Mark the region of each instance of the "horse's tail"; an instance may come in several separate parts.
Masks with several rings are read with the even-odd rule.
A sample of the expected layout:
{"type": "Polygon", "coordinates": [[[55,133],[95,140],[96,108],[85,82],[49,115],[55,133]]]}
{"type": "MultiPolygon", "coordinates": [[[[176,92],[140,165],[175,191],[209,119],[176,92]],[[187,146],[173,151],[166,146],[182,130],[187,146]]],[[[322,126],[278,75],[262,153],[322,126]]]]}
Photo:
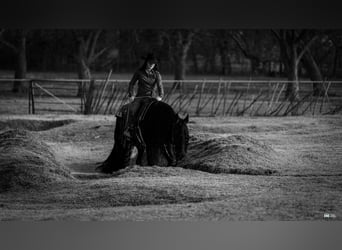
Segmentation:
{"type": "Polygon", "coordinates": [[[129,165],[130,159],[130,151],[129,149],[131,146],[127,139],[123,134],[123,133],[125,126],[125,119],[126,118],[117,116],[114,134],[114,145],[110,154],[104,162],[96,167],[95,171],[100,172],[107,173],[111,173],[118,170],[123,168],[129,165]]]}

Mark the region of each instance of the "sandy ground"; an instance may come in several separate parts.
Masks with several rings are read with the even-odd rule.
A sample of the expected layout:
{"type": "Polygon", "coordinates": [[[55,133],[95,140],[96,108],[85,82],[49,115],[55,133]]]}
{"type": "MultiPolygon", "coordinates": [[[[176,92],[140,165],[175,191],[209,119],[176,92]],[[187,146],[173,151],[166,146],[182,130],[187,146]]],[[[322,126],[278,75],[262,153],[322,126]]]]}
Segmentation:
{"type": "Polygon", "coordinates": [[[149,167],[131,166],[113,175],[103,175],[94,172],[95,164],[104,160],[110,152],[113,144],[115,117],[111,116],[55,115],[35,116],[25,115],[0,115],[0,129],[21,128],[30,129],[52,148],[59,163],[71,169],[75,180],[38,190],[30,190],[14,192],[0,192],[0,220],[190,220],[323,220],[323,214],[328,213],[333,216],[330,220],[342,220],[342,116],[288,117],[269,118],[259,117],[191,118],[189,125],[191,140],[188,158],[182,167],[149,167]],[[46,128],[42,122],[49,122],[46,128]],[[49,129],[54,124],[60,126],[49,129]]]}

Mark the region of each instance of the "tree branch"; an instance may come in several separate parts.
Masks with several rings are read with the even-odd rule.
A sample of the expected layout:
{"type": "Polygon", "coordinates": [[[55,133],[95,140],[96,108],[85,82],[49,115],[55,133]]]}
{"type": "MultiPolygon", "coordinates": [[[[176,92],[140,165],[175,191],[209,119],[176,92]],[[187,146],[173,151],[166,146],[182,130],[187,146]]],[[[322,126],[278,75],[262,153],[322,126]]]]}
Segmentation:
{"type": "Polygon", "coordinates": [[[190,31],[189,31],[186,38],[185,43],[183,48],[184,48],[185,53],[187,53],[188,49],[189,49],[192,42],[193,36],[194,36],[194,32],[190,31]]]}
{"type": "Polygon", "coordinates": [[[302,30],[298,36],[296,37],[295,42],[296,44],[303,40],[303,39],[308,32],[307,30],[302,30]]]}
{"type": "Polygon", "coordinates": [[[281,41],[281,39],[280,34],[275,31],[276,30],[271,29],[271,31],[276,38],[280,41],[281,41]]]}
{"type": "Polygon", "coordinates": [[[108,48],[104,48],[95,54],[90,58],[89,59],[89,64],[91,64],[99,57],[105,52],[109,49],[108,48]]]}
{"type": "Polygon", "coordinates": [[[0,40],[0,42],[10,48],[16,53],[18,52],[18,49],[12,44],[4,40],[3,39],[2,37],[0,40]]]}
{"type": "Polygon", "coordinates": [[[6,46],[10,48],[16,53],[18,52],[17,46],[16,48],[13,44],[12,44],[4,39],[2,36],[5,31],[5,29],[1,29],[0,34],[0,42],[6,46]]]}
{"type": "Polygon", "coordinates": [[[259,57],[247,50],[249,49],[245,48],[244,47],[239,39],[233,34],[232,36],[231,34],[232,39],[235,41],[239,48],[241,50],[245,57],[253,60],[259,60],[259,57]]]}
{"type": "Polygon", "coordinates": [[[288,64],[291,56],[289,52],[289,47],[287,43],[286,32],[285,34],[284,30],[279,30],[279,32],[274,31],[276,30],[271,30],[272,32],[275,36],[279,42],[279,44],[281,52],[282,57],[284,61],[284,63],[288,64]]]}
{"type": "Polygon", "coordinates": [[[311,40],[307,43],[303,49],[299,54],[297,58],[297,61],[299,62],[297,62],[298,64],[304,54],[309,48],[318,37],[316,34],[315,36],[311,38],[311,40]]]}
{"type": "Polygon", "coordinates": [[[103,30],[97,30],[93,37],[92,42],[90,46],[90,50],[88,58],[91,60],[92,60],[93,55],[94,57],[95,50],[97,43],[97,41],[102,31],[103,30]]]}

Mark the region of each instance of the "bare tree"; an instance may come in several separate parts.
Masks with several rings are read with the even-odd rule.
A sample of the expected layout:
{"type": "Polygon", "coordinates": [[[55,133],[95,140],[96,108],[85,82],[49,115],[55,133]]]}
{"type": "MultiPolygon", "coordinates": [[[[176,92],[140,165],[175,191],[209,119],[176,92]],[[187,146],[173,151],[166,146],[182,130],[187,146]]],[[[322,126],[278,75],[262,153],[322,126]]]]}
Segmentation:
{"type": "Polygon", "coordinates": [[[330,34],[330,38],[332,42],[334,49],[334,54],[333,59],[330,76],[334,78],[337,74],[337,70],[339,62],[341,62],[342,41],[342,32],[340,31],[341,32],[335,31],[337,32],[333,32],[330,34]]]}
{"type": "Polygon", "coordinates": [[[232,53],[236,53],[237,49],[233,46],[232,47],[232,43],[234,43],[234,40],[232,40],[232,31],[230,30],[218,29],[220,30],[215,30],[211,32],[213,38],[211,38],[216,40],[216,45],[218,49],[220,55],[221,65],[221,69],[220,74],[225,75],[231,74],[232,70],[232,68],[230,56],[232,53]]]}
{"type": "Polygon", "coordinates": [[[323,89],[322,82],[324,81],[324,77],[330,76],[333,71],[336,60],[336,54],[337,50],[335,37],[340,33],[337,31],[315,30],[310,32],[315,32],[319,37],[318,41],[313,44],[307,51],[304,55],[302,59],[302,64],[305,69],[307,74],[312,81],[316,81],[312,84],[313,90],[313,94],[316,96],[323,94],[323,89]]]}
{"type": "MultiPolygon", "coordinates": [[[[11,49],[14,54],[16,57],[16,65],[14,78],[17,79],[24,79],[26,78],[27,68],[26,47],[26,40],[28,32],[28,30],[24,29],[16,30],[14,36],[15,34],[15,42],[11,42],[4,38],[3,34],[4,34],[5,30],[4,29],[0,31],[0,43],[1,43],[11,49]]],[[[22,82],[16,81],[15,80],[13,86],[12,91],[14,92],[18,92],[23,89],[22,88],[22,82]]]]}
{"type": "MultiPolygon", "coordinates": [[[[104,54],[108,48],[99,48],[98,43],[99,38],[102,30],[91,30],[89,31],[76,32],[74,33],[76,36],[78,45],[77,48],[77,53],[75,54],[75,58],[77,63],[78,69],[78,75],[79,79],[91,79],[91,68],[96,62],[100,56],[104,54]]],[[[79,85],[78,92],[78,96],[82,95],[81,94],[81,85],[79,85]]]]}
{"type": "Polygon", "coordinates": [[[232,69],[231,62],[229,55],[229,49],[228,42],[227,40],[223,40],[223,41],[219,43],[219,48],[221,57],[221,72],[223,75],[227,75],[231,73],[232,69]]]}
{"type": "Polygon", "coordinates": [[[322,87],[320,83],[317,82],[323,82],[323,77],[320,69],[309,49],[304,55],[302,61],[302,63],[307,72],[309,76],[312,81],[316,81],[313,84],[313,95],[316,96],[320,95],[322,92],[322,87]]]}
{"type": "Polygon", "coordinates": [[[216,30],[196,30],[196,34],[193,38],[189,51],[190,57],[191,62],[192,60],[193,72],[196,73],[212,73],[216,71],[216,60],[217,52],[219,48],[219,38],[217,37],[216,30]]]}
{"type": "Polygon", "coordinates": [[[194,30],[182,30],[178,29],[176,30],[169,30],[164,32],[164,36],[165,36],[168,42],[170,51],[170,55],[173,61],[174,65],[174,79],[177,80],[183,80],[185,79],[186,69],[186,62],[189,49],[192,43],[195,32],[194,30]]]}
{"type": "Polygon", "coordinates": [[[251,63],[252,73],[256,72],[259,65],[261,61],[260,55],[258,53],[258,49],[255,48],[255,46],[251,45],[251,39],[247,39],[245,35],[245,32],[241,31],[232,31],[229,33],[231,37],[236,43],[236,44],[246,58],[250,59],[251,63]]]}
{"type": "Polygon", "coordinates": [[[307,30],[272,30],[272,32],[277,39],[279,43],[281,54],[289,82],[285,93],[287,98],[292,101],[299,99],[299,86],[298,67],[300,62],[302,58],[309,48],[318,37],[315,33],[310,32],[307,30]]]}

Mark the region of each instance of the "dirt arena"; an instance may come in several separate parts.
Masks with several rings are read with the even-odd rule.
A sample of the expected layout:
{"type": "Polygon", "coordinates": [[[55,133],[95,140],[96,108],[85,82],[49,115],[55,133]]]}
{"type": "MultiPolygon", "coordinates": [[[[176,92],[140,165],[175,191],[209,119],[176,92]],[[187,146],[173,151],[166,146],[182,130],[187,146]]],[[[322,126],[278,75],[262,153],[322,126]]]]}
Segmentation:
{"type": "Polygon", "coordinates": [[[262,220],[270,221],[293,220],[324,220],[324,214],[329,214],[331,220],[342,220],[342,115],[310,117],[312,116],[270,118],[266,117],[226,117],[190,118],[189,128],[191,137],[188,155],[177,167],[150,167],[130,166],[112,175],[97,174],[94,170],[96,164],[106,159],[112,149],[114,133],[115,116],[56,115],[0,115],[0,220],[130,220],[134,221],[149,220],[262,220]]]}

